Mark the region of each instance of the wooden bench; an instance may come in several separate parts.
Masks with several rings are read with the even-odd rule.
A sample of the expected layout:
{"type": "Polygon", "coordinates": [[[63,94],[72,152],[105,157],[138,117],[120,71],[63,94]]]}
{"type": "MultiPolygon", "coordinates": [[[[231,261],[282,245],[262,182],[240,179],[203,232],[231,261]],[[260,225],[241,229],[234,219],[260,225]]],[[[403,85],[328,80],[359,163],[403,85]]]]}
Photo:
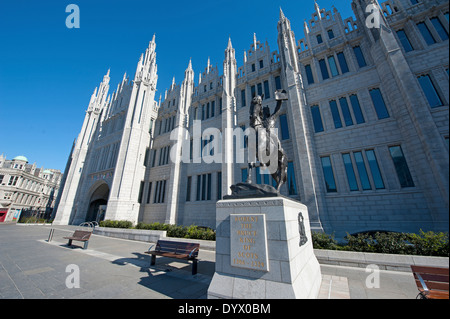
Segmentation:
{"type": "Polygon", "coordinates": [[[71,237],[63,237],[64,239],[68,239],[68,246],[71,246],[73,240],[77,241],[84,242],[84,246],[83,249],[87,249],[89,240],[92,233],[91,231],[86,231],[76,230],[71,237]]]}
{"type": "Polygon", "coordinates": [[[151,260],[151,265],[155,265],[156,261],[156,256],[160,256],[165,257],[179,259],[190,260],[193,262],[192,269],[192,275],[197,274],[197,260],[200,244],[192,243],[181,242],[169,241],[158,240],[158,241],[154,250],[150,250],[144,253],[152,255],[151,260]]]}
{"type": "Polygon", "coordinates": [[[422,299],[449,299],[449,269],[447,268],[428,267],[422,266],[411,266],[412,271],[414,275],[415,281],[419,291],[418,297],[422,299]]]}

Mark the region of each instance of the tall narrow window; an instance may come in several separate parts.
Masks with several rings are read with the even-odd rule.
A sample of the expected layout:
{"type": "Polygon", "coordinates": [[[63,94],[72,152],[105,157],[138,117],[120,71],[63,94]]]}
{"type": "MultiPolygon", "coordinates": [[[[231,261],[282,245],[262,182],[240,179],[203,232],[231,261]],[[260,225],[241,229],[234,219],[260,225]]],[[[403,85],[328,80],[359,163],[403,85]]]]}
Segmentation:
{"type": "Polygon", "coordinates": [[[339,63],[342,73],[343,74],[349,72],[349,68],[344,54],[345,53],[341,52],[337,54],[338,59],[339,63]]]}
{"type": "Polygon", "coordinates": [[[276,90],[280,90],[282,89],[281,82],[281,78],[280,76],[276,76],[275,79],[276,90]]]}
{"type": "Polygon", "coordinates": [[[358,189],[358,185],[356,180],[356,176],[354,170],[350,154],[347,153],[342,155],[347,177],[347,178],[349,185],[350,191],[357,191],[358,189]]]}
{"type": "Polygon", "coordinates": [[[330,157],[322,157],[321,159],[322,165],[325,181],[327,192],[330,193],[337,192],[337,189],[334,177],[334,175],[331,162],[330,157]]]}
{"type": "Polygon", "coordinates": [[[389,148],[390,153],[392,158],[400,184],[402,188],[410,187],[414,187],[414,183],[411,175],[405,158],[401,147],[399,146],[394,146],[389,148]]]}
{"type": "Polygon", "coordinates": [[[382,119],[389,118],[389,114],[383,97],[380,90],[379,88],[370,90],[370,94],[378,117],[378,119],[382,119]]]}
{"type": "Polygon", "coordinates": [[[316,133],[323,132],[324,130],[323,124],[320,112],[319,106],[315,105],[316,106],[312,106],[311,109],[313,120],[315,131],[316,133]]]}
{"type": "Polygon", "coordinates": [[[357,46],[353,48],[358,64],[360,68],[365,67],[367,64],[361,48],[360,46],[357,46]]]}
{"type": "Polygon", "coordinates": [[[307,77],[308,84],[314,84],[314,79],[312,71],[311,65],[305,65],[305,69],[307,77]]]}
{"type": "Polygon", "coordinates": [[[334,77],[339,75],[338,69],[336,63],[334,56],[330,56],[329,58],[328,56],[328,61],[330,68],[332,76],[334,77]]]}
{"type": "Polygon", "coordinates": [[[356,122],[359,124],[365,123],[365,121],[361,108],[357,95],[351,95],[350,98],[351,103],[356,122]]]}
{"type": "Polygon", "coordinates": [[[264,99],[268,99],[270,98],[270,94],[269,83],[266,79],[266,81],[264,81],[264,99]]]}
{"type": "Polygon", "coordinates": [[[337,129],[342,127],[342,124],[340,114],[338,109],[337,104],[335,100],[333,100],[329,102],[330,107],[333,118],[335,128],[337,129]]]}
{"type": "Polygon", "coordinates": [[[346,97],[342,97],[344,98],[340,98],[339,101],[346,126],[352,126],[353,124],[353,122],[347,99],[346,97]]]}
{"type": "Polygon", "coordinates": [[[288,123],[286,114],[282,114],[280,117],[280,121],[281,131],[282,140],[286,140],[290,138],[289,134],[288,123]]]}
{"type": "Polygon", "coordinates": [[[381,174],[376,156],[374,150],[368,150],[365,152],[367,158],[372,175],[376,190],[377,189],[384,189],[385,187],[381,174]]]}
{"type": "Polygon", "coordinates": [[[138,203],[140,204],[142,203],[143,195],[144,185],[145,185],[144,181],[141,181],[138,195],[138,203]]]}
{"type": "Polygon", "coordinates": [[[149,182],[147,197],[147,204],[149,204],[151,199],[152,183],[153,182],[149,182]]]}
{"type": "Polygon", "coordinates": [[[425,41],[428,45],[432,45],[432,44],[436,43],[436,41],[429,29],[425,22],[421,22],[417,24],[417,26],[425,41]]]}
{"type": "Polygon", "coordinates": [[[206,195],[207,187],[206,189],[207,183],[207,174],[203,174],[202,177],[202,200],[206,200],[206,195]]]}
{"type": "Polygon", "coordinates": [[[400,30],[396,32],[402,45],[406,53],[407,52],[413,51],[413,48],[404,30],[400,30]]]}
{"type": "Polygon", "coordinates": [[[192,201],[191,200],[191,190],[192,178],[190,175],[187,179],[187,183],[186,196],[186,202],[192,201]]]}
{"type": "Polygon", "coordinates": [[[442,24],[438,17],[433,17],[435,18],[431,18],[430,20],[434,27],[437,32],[442,40],[443,41],[450,39],[448,33],[442,24]]]}
{"type": "Polygon", "coordinates": [[[246,99],[245,92],[246,92],[244,88],[242,91],[241,89],[241,106],[244,107],[246,106],[246,99]]]}
{"type": "Polygon", "coordinates": [[[257,85],[257,89],[258,95],[262,96],[263,92],[262,85],[262,83],[258,83],[257,85]]]}
{"type": "Polygon", "coordinates": [[[355,160],[361,183],[363,190],[370,190],[371,186],[367,172],[363,157],[361,152],[355,152],[354,155],[355,160]]]}
{"type": "Polygon", "coordinates": [[[432,108],[438,107],[443,105],[442,101],[429,75],[423,75],[417,78],[427,99],[429,103],[432,108]]]}
{"type": "Polygon", "coordinates": [[[322,75],[323,80],[329,79],[329,75],[327,67],[326,62],[323,58],[322,60],[319,60],[319,63],[322,75]]]}
{"type": "Polygon", "coordinates": [[[256,86],[254,85],[252,86],[251,87],[251,96],[252,98],[256,96],[256,86]]]}
{"type": "Polygon", "coordinates": [[[241,170],[241,180],[243,183],[247,181],[248,172],[247,168],[245,168],[241,170]]]}
{"type": "Polygon", "coordinates": [[[222,198],[222,172],[217,172],[217,181],[216,185],[217,200],[221,200],[222,198]]]}
{"type": "MultiPolygon", "coordinates": [[[[295,175],[294,163],[292,162],[288,162],[287,181],[287,183],[289,195],[297,195],[297,189],[295,175]]],[[[269,175],[266,176],[269,177],[269,175]]]]}
{"type": "Polygon", "coordinates": [[[197,189],[196,196],[196,201],[200,201],[201,199],[201,181],[202,175],[197,175],[197,184],[196,191],[197,189]]]}

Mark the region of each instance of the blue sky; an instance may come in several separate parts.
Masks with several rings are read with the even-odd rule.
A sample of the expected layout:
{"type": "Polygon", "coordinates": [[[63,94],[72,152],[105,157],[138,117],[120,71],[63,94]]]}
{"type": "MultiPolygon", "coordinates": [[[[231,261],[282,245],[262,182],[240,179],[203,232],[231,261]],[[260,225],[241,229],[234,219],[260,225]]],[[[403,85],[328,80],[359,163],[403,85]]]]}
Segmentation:
{"type": "MultiPolygon", "coordinates": [[[[249,0],[245,1],[229,0],[173,0],[169,1],[135,0],[120,1],[110,0],[70,0],[14,1],[0,0],[0,122],[2,127],[0,133],[0,154],[6,154],[9,160],[21,154],[40,167],[64,170],[72,143],[79,133],[90,96],[109,68],[111,68],[111,94],[125,73],[132,79],[140,56],[145,50],[154,33],[156,33],[158,74],[157,98],[169,87],[175,75],[177,84],[181,82],[191,57],[197,82],[199,72],[203,71],[210,56],[212,66],[218,65],[221,75],[225,49],[230,36],[236,52],[238,66],[243,65],[243,52],[249,49],[255,32],[259,41],[268,41],[272,51],[277,50],[277,24],[280,6],[290,20],[297,39],[303,38],[303,21],[311,17],[314,10],[314,0],[249,0]],[[66,6],[73,3],[80,7],[80,29],[68,29],[65,24],[66,18],[69,14],[65,12],[66,6]]],[[[352,14],[350,0],[333,1],[329,0],[318,0],[319,7],[329,10],[335,5],[344,19],[352,14]]]]}

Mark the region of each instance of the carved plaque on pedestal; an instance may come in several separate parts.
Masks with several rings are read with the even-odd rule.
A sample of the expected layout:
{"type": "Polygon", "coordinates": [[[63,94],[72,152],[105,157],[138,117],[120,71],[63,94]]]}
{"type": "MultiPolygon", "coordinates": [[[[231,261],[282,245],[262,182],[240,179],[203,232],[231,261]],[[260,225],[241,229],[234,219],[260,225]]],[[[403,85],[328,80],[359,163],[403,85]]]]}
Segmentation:
{"type": "Polygon", "coordinates": [[[269,270],[267,247],[267,243],[266,222],[264,214],[257,214],[251,215],[245,214],[230,214],[230,230],[231,266],[236,267],[249,269],[268,272],[269,270]]]}

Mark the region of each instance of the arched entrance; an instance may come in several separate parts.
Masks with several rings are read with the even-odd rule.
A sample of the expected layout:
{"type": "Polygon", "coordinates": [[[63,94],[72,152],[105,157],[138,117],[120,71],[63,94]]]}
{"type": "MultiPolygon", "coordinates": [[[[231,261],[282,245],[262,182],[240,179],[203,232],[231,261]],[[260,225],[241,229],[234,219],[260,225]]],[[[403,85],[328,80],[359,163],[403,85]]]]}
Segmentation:
{"type": "Polygon", "coordinates": [[[86,217],[86,222],[90,222],[95,221],[99,222],[103,220],[105,215],[106,207],[109,195],[109,188],[106,183],[102,183],[101,185],[96,188],[91,197],[88,211],[86,217]]]}

